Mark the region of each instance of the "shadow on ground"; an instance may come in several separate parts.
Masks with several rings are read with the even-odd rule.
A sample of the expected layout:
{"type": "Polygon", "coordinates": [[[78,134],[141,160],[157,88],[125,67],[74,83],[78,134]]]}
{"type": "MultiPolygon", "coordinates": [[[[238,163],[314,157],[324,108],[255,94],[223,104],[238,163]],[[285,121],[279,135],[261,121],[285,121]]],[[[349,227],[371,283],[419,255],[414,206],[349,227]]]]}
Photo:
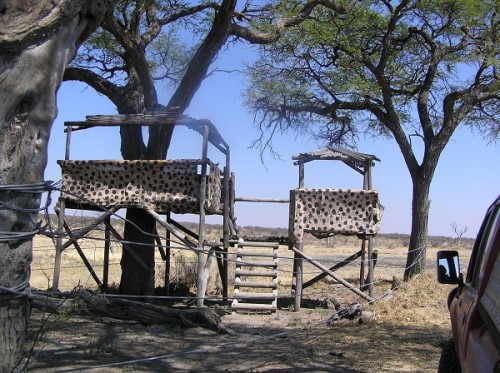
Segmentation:
{"type": "Polygon", "coordinates": [[[324,323],[331,312],[323,309],[304,309],[299,312],[282,311],[269,315],[246,315],[232,314],[224,317],[223,322],[235,331],[236,335],[222,335],[200,328],[186,329],[164,326],[149,326],[106,319],[75,318],[50,316],[47,321],[41,311],[33,310],[25,351],[30,355],[26,370],[36,372],[69,372],[74,371],[107,372],[139,371],[154,372],[176,371],[209,372],[219,371],[236,372],[395,372],[436,372],[442,342],[449,339],[449,330],[435,326],[367,324],[361,325],[354,321],[342,320],[327,327],[324,323]],[[29,353],[36,338],[40,339],[29,353]]]}

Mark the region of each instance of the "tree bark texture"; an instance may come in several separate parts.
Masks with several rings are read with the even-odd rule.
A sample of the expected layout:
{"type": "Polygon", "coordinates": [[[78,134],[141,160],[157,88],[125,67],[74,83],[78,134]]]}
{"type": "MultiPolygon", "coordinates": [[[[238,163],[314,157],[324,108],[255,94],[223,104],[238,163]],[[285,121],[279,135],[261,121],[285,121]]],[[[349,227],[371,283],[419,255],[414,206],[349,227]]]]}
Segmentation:
{"type": "Polygon", "coordinates": [[[145,211],[140,209],[128,208],[126,215],[126,221],[124,231],[124,241],[135,243],[130,246],[135,254],[141,259],[145,266],[139,265],[136,260],[128,250],[123,250],[121,261],[121,266],[122,272],[119,290],[120,294],[149,295],[153,295],[155,287],[155,261],[154,257],[155,253],[155,240],[152,234],[155,230],[156,222],[154,218],[145,211]]]}
{"type": "Polygon", "coordinates": [[[412,224],[407,259],[404,274],[404,279],[407,280],[416,274],[418,274],[424,271],[426,266],[426,251],[428,231],[428,223],[430,206],[429,193],[430,182],[421,182],[413,183],[412,216],[412,224]]]}
{"type": "MultiPolygon", "coordinates": [[[[29,188],[43,181],[47,157],[47,148],[51,127],[57,113],[56,104],[56,93],[60,85],[65,66],[74,56],[79,45],[99,25],[106,10],[107,0],[85,1],[39,1],[17,0],[1,2],[0,9],[0,116],[0,200],[3,204],[0,209],[0,232],[34,232],[36,228],[37,210],[40,204],[40,193],[29,188]],[[21,185],[30,192],[11,191],[10,186],[21,185]]],[[[29,316],[29,299],[24,295],[16,297],[6,289],[24,290],[21,284],[26,283],[29,278],[32,255],[32,238],[29,234],[20,239],[0,240],[0,286],[4,288],[0,292],[0,372],[11,372],[18,361],[29,316]]]]}
{"type": "Polygon", "coordinates": [[[404,274],[404,279],[408,280],[414,275],[418,274],[425,271],[426,263],[426,251],[428,235],[428,226],[430,210],[430,190],[432,181],[443,146],[437,147],[432,145],[425,148],[425,162],[417,168],[410,169],[412,178],[412,224],[407,259],[404,274]]]}

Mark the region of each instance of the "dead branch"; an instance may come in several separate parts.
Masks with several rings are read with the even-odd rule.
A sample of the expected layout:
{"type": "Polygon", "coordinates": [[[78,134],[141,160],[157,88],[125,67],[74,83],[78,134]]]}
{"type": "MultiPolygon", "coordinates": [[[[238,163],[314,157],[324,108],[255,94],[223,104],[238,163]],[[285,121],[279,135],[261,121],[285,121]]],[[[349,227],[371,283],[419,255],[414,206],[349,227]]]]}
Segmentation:
{"type": "Polygon", "coordinates": [[[221,321],[221,315],[215,310],[208,308],[193,308],[179,309],[119,298],[114,298],[82,291],[82,292],[65,293],[64,296],[55,296],[47,294],[34,293],[30,295],[32,307],[54,314],[106,317],[122,320],[135,321],[145,325],[164,324],[186,328],[201,327],[221,333],[228,334],[235,334],[232,330],[226,327],[221,321]]]}

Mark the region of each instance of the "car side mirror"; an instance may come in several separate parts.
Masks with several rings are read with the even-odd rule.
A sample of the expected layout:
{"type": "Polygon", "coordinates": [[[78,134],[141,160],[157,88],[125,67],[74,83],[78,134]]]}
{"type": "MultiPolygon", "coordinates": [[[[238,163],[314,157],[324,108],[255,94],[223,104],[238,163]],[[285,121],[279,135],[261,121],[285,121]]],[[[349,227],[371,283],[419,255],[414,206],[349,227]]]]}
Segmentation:
{"type": "Polygon", "coordinates": [[[438,251],[437,256],[437,279],[439,283],[444,284],[459,284],[459,285],[463,283],[462,276],[460,270],[459,255],[457,251],[453,250],[454,251],[438,251]]]}

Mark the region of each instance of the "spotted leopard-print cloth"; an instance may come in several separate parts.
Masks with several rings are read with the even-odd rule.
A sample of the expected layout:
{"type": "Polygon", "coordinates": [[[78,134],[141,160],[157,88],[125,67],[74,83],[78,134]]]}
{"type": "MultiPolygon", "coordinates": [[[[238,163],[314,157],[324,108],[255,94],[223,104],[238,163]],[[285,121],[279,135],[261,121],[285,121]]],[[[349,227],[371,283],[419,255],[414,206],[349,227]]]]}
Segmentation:
{"type": "Polygon", "coordinates": [[[378,233],[383,209],[379,202],[378,192],[374,190],[328,189],[296,189],[290,191],[290,213],[289,236],[292,242],[301,243],[305,232],[321,237],[335,234],[354,235],[373,235],[378,233]]]}
{"type": "MultiPolygon", "coordinates": [[[[200,196],[201,166],[205,161],[201,160],[182,159],[184,160],[128,160],[118,161],[112,160],[58,161],[62,169],[63,183],[63,197],[72,202],[86,204],[90,203],[105,207],[136,207],[153,209],[158,212],[191,213],[199,214],[200,210],[199,200],[200,196]]],[[[209,167],[206,192],[205,211],[209,214],[217,214],[221,212],[221,180],[219,167],[211,161],[206,161],[209,167]]]]}

